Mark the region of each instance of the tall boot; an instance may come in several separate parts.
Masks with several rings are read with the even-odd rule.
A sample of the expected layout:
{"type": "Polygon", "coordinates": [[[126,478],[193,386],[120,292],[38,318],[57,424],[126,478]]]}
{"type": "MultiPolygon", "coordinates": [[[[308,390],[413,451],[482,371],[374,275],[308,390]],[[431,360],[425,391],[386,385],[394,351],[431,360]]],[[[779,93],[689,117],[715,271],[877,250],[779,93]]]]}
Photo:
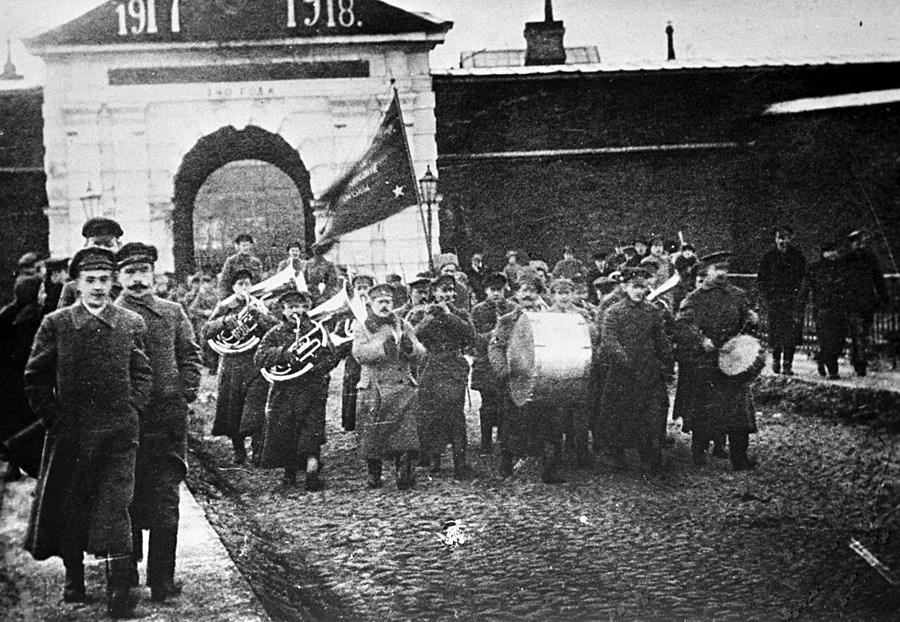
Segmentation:
{"type": "Polygon", "coordinates": [[[117,619],[133,617],[137,601],[137,595],[129,586],[129,573],[131,562],[130,554],[125,554],[108,557],[106,563],[107,587],[107,610],[110,616],[117,619]]]}
{"type": "Polygon", "coordinates": [[[83,554],[80,553],[63,556],[63,561],[65,569],[65,580],[63,596],[64,602],[71,603],[76,603],[85,602],[86,595],[84,575],[83,554]]]}
{"type": "Polygon", "coordinates": [[[509,451],[505,449],[501,451],[501,476],[505,478],[511,477],[514,473],[513,454],[509,451]]]}
{"type": "Polygon", "coordinates": [[[755,461],[749,458],[747,454],[749,445],[749,433],[745,432],[737,432],[735,433],[729,433],[729,441],[731,449],[731,461],[733,470],[737,471],[754,469],[757,465],[755,461]]]}
{"type": "Polygon", "coordinates": [[[405,452],[401,455],[397,469],[397,486],[398,490],[407,490],[413,488],[415,484],[415,476],[413,466],[415,456],[410,452],[405,452]]]}
{"type": "Polygon", "coordinates": [[[543,451],[543,463],[542,482],[549,484],[557,484],[566,482],[559,473],[562,445],[559,439],[554,441],[545,441],[543,451]]]}
{"type": "Polygon", "coordinates": [[[483,455],[489,455],[492,453],[493,439],[493,426],[489,417],[482,417],[480,422],[481,440],[481,448],[480,453],[483,455]]]}
{"type": "Polygon", "coordinates": [[[370,459],[367,462],[368,477],[367,484],[370,489],[377,489],[382,487],[382,461],[370,459]]]}
{"type": "Polygon", "coordinates": [[[468,479],[472,474],[472,470],[466,461],[466,447],[464,438],[457,437],[454,441],[452,446],[454,477],[458,479],[468,479]]]}
{"type": "Polygon", "coordinates": [[[779,346],[773,349],[772,354],[773,355],[772,368],[773,372],[777,374],[781,373],[782,368],[781,364],[782,350],[779,346]]]}
{"type": "Polygon", "coordinates": [[[143,530],[136,526],[134,519],[132,517],[132,545],[131,562],[129,570],[129,587],[139,587],[139,582],[138,563],[143,557],[143,530]]]}
{"type": "Polygon", "coordinates": [[[707,452],[709,448],[710,438],[695,431],[692,434],[691,448],[693,461],[695,465],[701,466],[706,465],[708,461],[707,452]]]}
{"type": "Polygon", "coordinates": [[[231,437],[234,454],[234,463],[240,465],[245,463],[247,458],[247,452],[245,446],[244,437],[231,437]]]}
{"type": "Polygon", "coordinates": [[[182,586],[174,581],[177,541],[177,526],[151,529],[148,549],[147,564],[147,583],[151,590],[151,598],[155,601],[162,601],[169,597],[179,595],[182,590],[182,586]]]}
{"type": "Polygon", "coordinates": [[[783,359],[783,368],[782,373],[785,375],[794,375],[792,368],[792,364],[795,351],[795,346],[787,346],[784,348],[783,359]]]}

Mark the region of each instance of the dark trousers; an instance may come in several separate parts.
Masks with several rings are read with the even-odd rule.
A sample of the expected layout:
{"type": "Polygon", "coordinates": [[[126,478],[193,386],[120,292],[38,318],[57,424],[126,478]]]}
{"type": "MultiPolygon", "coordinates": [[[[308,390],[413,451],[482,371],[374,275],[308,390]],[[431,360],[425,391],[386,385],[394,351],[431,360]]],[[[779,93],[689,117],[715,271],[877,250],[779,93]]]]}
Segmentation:
{"type": "Polygon", "coordinates": [[[768,309],[769,341],[773,354],[773,367],[778,368],[783,367],[785,371],[791,370],[794,355],[799,336],[798,332],[799,322],[797,302],[793,301],[778,301],[770,302],[768,309]]]}
{"type": "Polygon", "coordinates": [[[871,332],[873,324],[874,313],[870,311],[853,311],[848,314],[848,327],[850,339],[850,357],[851,363],[858,374],[865,374],[867,366],[870,344],[871,332]]]}
{"type": "Polygon", "coordinates": [[[481,388],[479,391],[482,399],[481,406],[479,413],[481,434],[481,445],[482,451],[490,452],[492,448],[493,436],[493,428],[498,428],[498,440],[501,434],[500,429],[503,418],[503,407],[505,402],[503,393],[493,388],[481,388]]]}
{"type": "Polygon", "coordinates": [[[817,337],[819,348],[818,359],[830,375],[834,376],[838,374],[838,360],[844,350],[847,333],[847,315],[842,311],[823,309],[818,309],[816,316],[816,323],[817,337]]]}
{"type": "MultiPolygon", "coordinates": [[[[743,465],[747,460],[747,454],[749,446],[749,432],[728,432],[727,437],[729,448],[729,456],[733,467],[737,468],[743,465]]],[[[691,442],[692,453],[695,460],[701,460],[708,450],[710,442],[714,440],[718,440],[702,434],[699,434],[696,430],[692,432],[692,444],[691,442]]]]}

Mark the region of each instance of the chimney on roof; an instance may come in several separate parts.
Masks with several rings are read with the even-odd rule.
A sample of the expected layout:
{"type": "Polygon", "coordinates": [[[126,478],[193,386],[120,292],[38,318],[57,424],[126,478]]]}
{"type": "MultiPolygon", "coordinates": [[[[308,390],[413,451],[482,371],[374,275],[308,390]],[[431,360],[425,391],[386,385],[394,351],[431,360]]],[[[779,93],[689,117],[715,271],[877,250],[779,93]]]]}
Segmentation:
{"type": "Polygon", "coordinates": [[[17,80],[22,79],[25,77],[17,73],[16,68],[11,59],[11,42],[8,38],[7,43],[8,53],[7,62],[5,63],[3,72],[0,76],[0,79],[7,80],[17,80]]]}
{"type": "Polygon", "coordinates": [[[671,61],[676,59],[674,47],[674,41],[673,39],[674,29],[671,22],[669,22],[665,30],[667,36],[668,48],[667,56],[667,60],[671,61]]]}
{"type": "Polygon", "coordinates": [[[552,0],[545,0],[545,19],[541,22],[526,22],[524,34],[526,41],[526,49],[525,66],[564,64],[566,60],[566,53],[563,44],[565,29],[562,21],[554,21],[553,17],[552,0]]]}

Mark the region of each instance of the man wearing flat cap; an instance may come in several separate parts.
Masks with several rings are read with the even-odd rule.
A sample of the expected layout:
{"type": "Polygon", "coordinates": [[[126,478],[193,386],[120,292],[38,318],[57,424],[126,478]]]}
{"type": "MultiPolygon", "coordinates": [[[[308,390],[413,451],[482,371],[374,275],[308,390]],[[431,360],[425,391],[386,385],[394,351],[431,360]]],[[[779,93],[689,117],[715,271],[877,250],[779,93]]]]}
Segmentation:
{"type": "Polygon", "coordinates": [[[116,300],[117,305],[141,315],[148,328],[146,352],[153,370],[153,389],[141,422],[140,439],[136,465],[134,501],[131,506],[133,545],[132,551],[133,573],[137,578],[137,562],[142,556],[143,530],[149,530],[146,583],[154,600],[163,600],[180,592],[180,585],[174,582],[179,511],[179,487],[186,474],[188,404],[194,401],[200,381],[201,352],[196,342],[192,326],[181,305],[158,297],[153,292],[157,248],[138,242],[124,244],[116,256],[118,279],[123,291],[116,300]]]}
{"type": "Polygon", "coordinates": [[[766,303],[768,312],[769,340],[773,358],[772,368],[775,373],[793,375],[792,366],[795,349],[802,336],[802,325],[805,302],[800,300],[806,271],[806,261],[801,251],[792,245],[793,231],[790,227],[781,227],[775,230],[775,246],[762,257],[758,271],[758,288],[766,303]]]}
{"type": "Polygon", "coordinates": [[[673,417],[683,417],[683,431],[692,433],[692,453],[695,464],[704,465],[708,461],[707,452],[710,441],[727,435],[730,448],[730,459],[734,470],[753,469],[756,463],[747,456],[749,434],[757,432],[756,422],[749,382],[734,381],[721,372],[718,366],[718,351],[727,341],[743,332],[746,327],[758,323],[758,317],[751,307],[746,293],[728,282],[730,252],[718,252],[701,258],[701,285],[684,299],[676,317],[676,336],[678,347],[679,376],[673,417]]]}
{"type": "Polygon", "coordinates": [[[39,561],[54,556],[62,557],[66,571],[63,599],[68,602],[85,601],[83,556],[85,552],[106,559],[108,612],[116,618],[132,614],[136,601],[130,589],[132,537],[129,509],[133,496],[141,414],[151,394],[154,373],[144,350],[148,327],[140,315],[111,303],[110,294],[115,270],[114,253],[107,248],[91,247],[78,250],[69,267],[80,296],[78,302],[43,318],[24,375],[24,386],[34,413],[43,419],[48,429],[39,482],[36,489],[24,547],[39,561]]]}
{"type": "MultiPolygon", "coordinates": [[[[95,217],[87,220],[82,228],[82,235],[85,239],[84,248],[99,247],[110,249],[114,254],[121,246],[120,242],[123,232],[119,224],[114,220],[102,217],[95,217]]],[[[66,283],[59,298],[57,309],[61,309],[74,303],[77,299],[78,289],[74,281],[66,283]]],[[[113,300],[119,294],[118,284],[114,283],[110,294],[113,300]]]]}
{"type": "Polygon", "coordinates": [[[673,355],[671,341],[665,330],[663,311],[645,300],[650,290],[650,273],[642,268],[626,270],[623,288],[626,298],[610,307],[603,316],[598,360],[604,371],[599,389],[599,402],[594,430],[596,442],[609,450],[617,466],[625,466],[624,450],[631,448],[637,449],[642,462],[651,469],[657,469],[661,463],[661,448],[665,437],[668,414],[668,395],[667,382],[673,372],[673,355]]]}
{"type": "Polygon", "coordinates": [[[865,376],[867,372],[872,327],[875,311],[889,301],[885,285],[884,274],[876,256],[867,246],[866,232],[858,230],[848,235],[850,249],[842,260],[846,276],[846,292],[851,363],[857,375],[865,376]]]}
{"type": "Polygon", "coordinates": [[[506,299],[507,279],[502,273],[494,273],[486,277],[484,281],[486,298],[472,309],[472,320],[476,335],[476,344],[471,377],[471,388],[481,394],[481,405],[479,413],[481,436],[481,453],[487,455],[492,453],[493,429],[497,428],[499,438],[502,422],[506,391],[491,367],[488,357],[488,346],[499,318],[511,312],[515,307],[514,303],[506,299]]]}

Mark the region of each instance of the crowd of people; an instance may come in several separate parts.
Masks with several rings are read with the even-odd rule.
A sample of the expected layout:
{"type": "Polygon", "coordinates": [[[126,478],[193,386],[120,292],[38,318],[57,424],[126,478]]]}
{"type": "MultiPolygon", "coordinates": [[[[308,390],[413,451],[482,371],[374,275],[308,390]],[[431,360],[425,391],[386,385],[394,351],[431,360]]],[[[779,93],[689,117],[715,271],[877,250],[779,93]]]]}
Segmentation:
{"type": "MultiPolygon", "coordinates": [[[[735,471],[756,467],[747,450],[756,426],[749,376],[731,377],[719,370],[719,352],[728,341],[753,329],[760,320],[747,293],[728,282],[729,252],[698,255],[689,244],[668,252],[662,238],[619,245],[610,254],[595,253],[587,266],[568,247],[553,267],[511,249],[501,270],[489,270],[478,252],[464,270],[454,253],[435,255],[432,270],[409,280],[390,274],[383,284],[365,270],[349,274],[327,260],[325,247],[304,258],[301,243],[290,243],[271,289],[249,234],[241,234],[219,275],[196,274],[182,287],[156,270],[157,249],[140,241],[121,245],[122,230],[115,221],[98,217],[84,224],[85,246],[68,261],[27,255],[20,263],[13,302],[0,310],[0,350],[7,401],[2,423],[8,479],[26,473],[38,478],[25,546],[36,559],[61,556],[66,572],[64,600],[84,601],[84,553],[106,558],[109,614],[119,618],[133,614],[144,530],[150,531],[146,582],[155,601],[177,596],[181,586],[174,580],[178,519],[178,487],[185,476],[189,404],[196,398],[203,365],[218,376],[212,434],[230,439],[235,463],[283,471],[279,487],[294,487],[301,472],[307,492],[325,488],[321,451],[326,439],[325,415],[332,372],[343,360],[341,424],[355,434],[368,488],[381,488],[387,463],[400,490],[414,488],[419,467],[438,473],[448,446],[455,478],[472,476],[464,408],[469,390],[480,392],[480,451],[489,456],[499,444],[499,473],[510,478],[519,457],[540,456],[544,483],[563,483],[563,456],[585,469],[598,460],[614,468],[629,468],[632,451],[650,471],[662,468],[671,385],[677,375],[673,416],[691,436],[692,460],[702,467],[712,457],[728,457],[735,471]],[[565,315],[556,321],[572,329],[549,336],[558,343],[590,352],[589,370],[565,390],[518,400],[515,361],[524,358],[517,336],[532,312],[565,315]]],[[[821,259],[808,267],[786,227],[776,230],[774,247],[760,261],[759,288],[766,305],[774,372],[790,375],[803,309],[810,298],[816,311],[820,373],[834,377],[847,334],[852,338],[851,359],[858,374],[865,374],[872,313],[885,299],[883,276],[860,231],[850,235],[846,249],[823,245],[821,259]]]]}

